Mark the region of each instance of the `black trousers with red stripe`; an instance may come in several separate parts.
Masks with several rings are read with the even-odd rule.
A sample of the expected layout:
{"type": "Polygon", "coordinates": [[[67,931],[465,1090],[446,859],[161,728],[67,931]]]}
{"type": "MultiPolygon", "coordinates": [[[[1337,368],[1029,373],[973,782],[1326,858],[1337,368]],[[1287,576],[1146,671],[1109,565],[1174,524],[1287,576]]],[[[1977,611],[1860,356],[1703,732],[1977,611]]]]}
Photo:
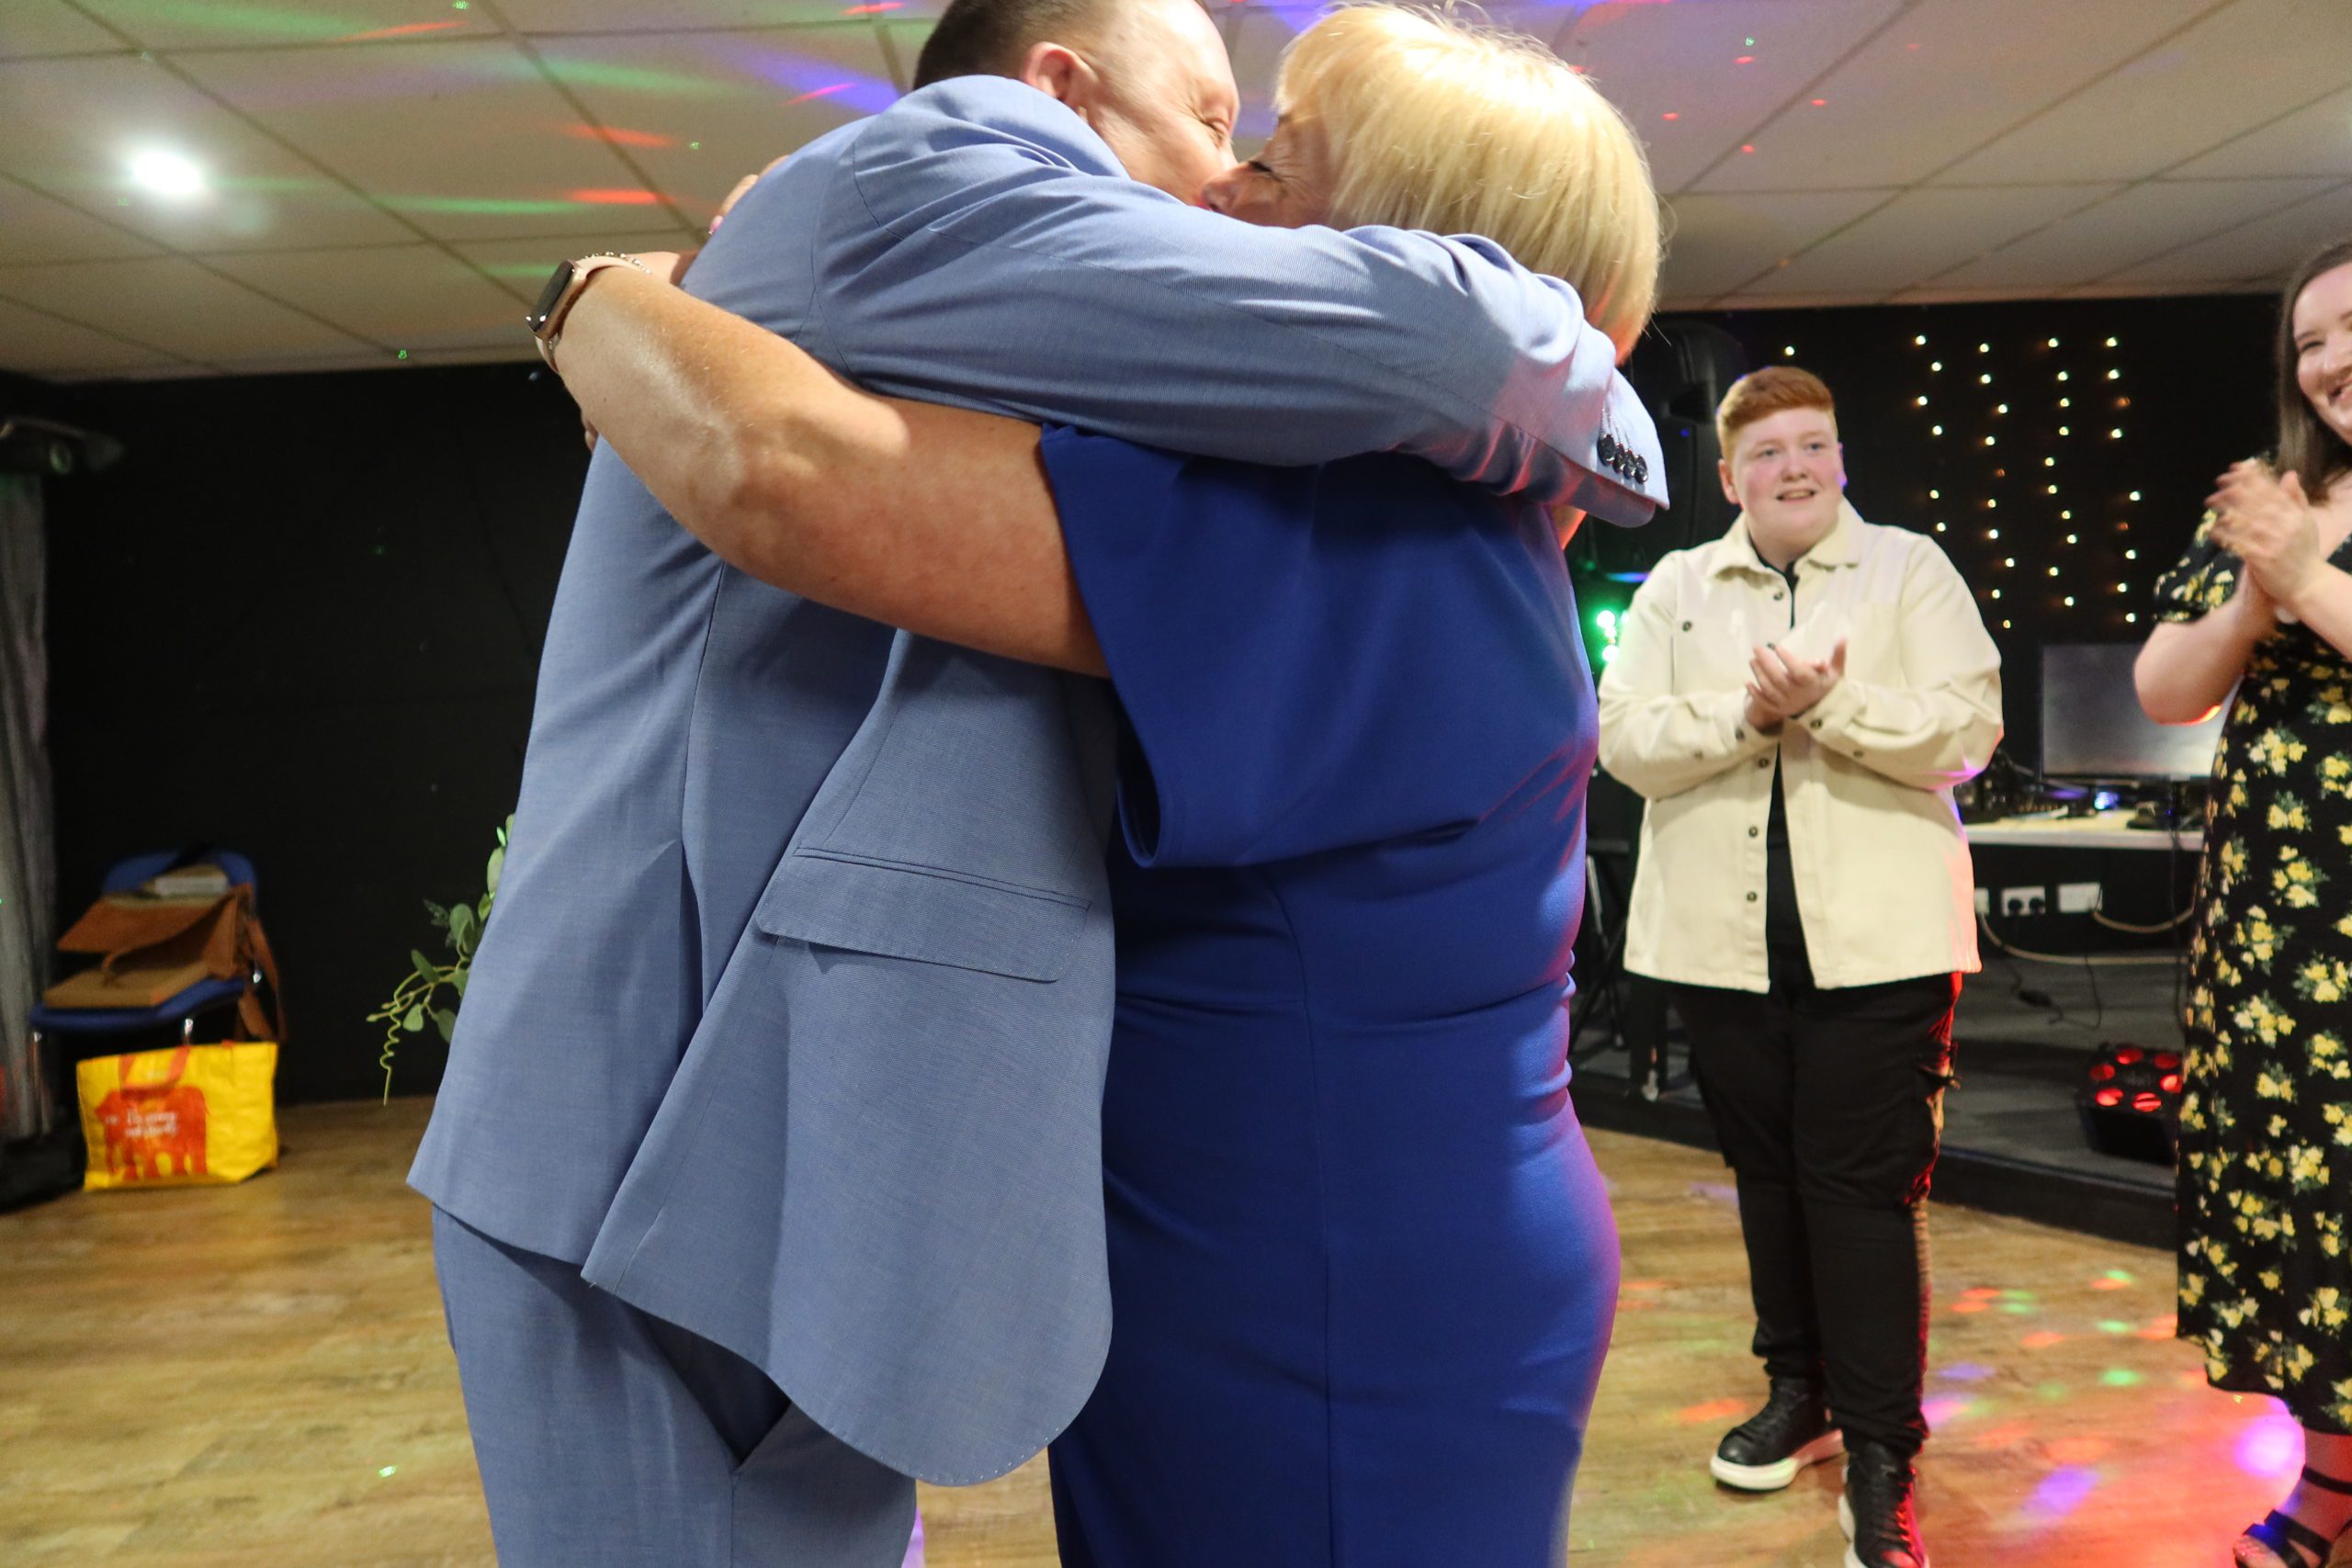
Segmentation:
{"type": "Polygon", "coordinates": [[[1960,976],[1946,973],[1868,987],[1818,988],[1801,949],[1777,949],[1767,994],[1684,985],[1669,987],[1672,1003],[1690,1032],[1694,1075],[1736,1184],[1758,1325],[1754,1345],[1770,1375],[1818,1381],[1845,1433],[1915,1453],[1928,1436],[1922,1408],[1929,1287],[1924,1207],[1939,1144],[1942,1093],[1952,1080],[1951,1021],[1960,976]]]}

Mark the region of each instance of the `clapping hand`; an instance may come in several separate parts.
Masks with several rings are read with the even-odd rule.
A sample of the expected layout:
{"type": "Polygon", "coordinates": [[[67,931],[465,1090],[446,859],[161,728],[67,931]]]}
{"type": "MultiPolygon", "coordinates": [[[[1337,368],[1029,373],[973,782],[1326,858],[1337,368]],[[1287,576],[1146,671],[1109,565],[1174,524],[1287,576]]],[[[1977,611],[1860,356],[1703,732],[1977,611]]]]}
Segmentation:
{"type": "Polygon", "coordinates": [[[1759,729],[1769,729],[1812,708],[1838,684],[1845,673],[1848,644],[1840,638],[1827,660],[1818,661],[1793,657],[1775,645],[1768,644],[1756,649],[1751,658],[1751,680],[1747,688],[1747,714],[1749,722],[1759,729]]]}
{"type": "MultiPolygon", "coordinates": [[[[2297,475],[2290,473],[2281,479],[2264,463],[2247,461],[2230,468],[2207,502],[2217,515],[2210,536],[2245,563],[2249,592],[2266,596],[2272,607],[2291,607],[2324,562],[2316,517],[2297,475]]],[[[2263,607],[2259,601],[2249,601],[2248,612],[2258,614],[2263,607]]]]}

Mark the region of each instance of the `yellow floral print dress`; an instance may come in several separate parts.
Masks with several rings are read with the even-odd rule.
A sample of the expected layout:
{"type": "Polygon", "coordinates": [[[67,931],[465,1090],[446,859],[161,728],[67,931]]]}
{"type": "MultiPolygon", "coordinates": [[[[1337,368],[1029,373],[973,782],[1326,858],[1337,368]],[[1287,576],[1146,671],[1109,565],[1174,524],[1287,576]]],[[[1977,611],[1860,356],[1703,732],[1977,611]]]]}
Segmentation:
{"type": "MultiPolygon", "coordinates": [[[[2213,1387],[2279,1397],[2308,1428],[2352,1434],[2352,1258],[2346,1246],[2346,1215],[2352,1203],[2352,663],[2303,626],[2285,625],[2256,647],[2227,716],[2215,760],[2184,1021],[2188,1039],[2177,1179],[2181,1226],[2178,1335],[2201,1346],[2213,1387]]],[[[2188,622],[2224,604],[2237,587],[2240,561],[2210,542],[2210,515],[2183,558],[2157,585],[2159,619],[2188,622]]]]}

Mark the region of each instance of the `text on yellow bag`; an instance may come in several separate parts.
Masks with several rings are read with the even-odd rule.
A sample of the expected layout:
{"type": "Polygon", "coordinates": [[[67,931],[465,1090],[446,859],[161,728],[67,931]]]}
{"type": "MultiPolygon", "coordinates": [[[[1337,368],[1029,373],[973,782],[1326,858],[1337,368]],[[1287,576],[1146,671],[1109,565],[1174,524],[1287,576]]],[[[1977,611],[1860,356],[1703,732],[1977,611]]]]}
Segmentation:
{"type": "Polygon", "coordinates": [[[277,1046],[273,1043],[193,1045],[96,1058],[77,1064],[76,1077],[88,1156],[84,1190],[238,1182],[276,1163],[278,1148],[274,1115],[274,1077],[277,1046]]]}

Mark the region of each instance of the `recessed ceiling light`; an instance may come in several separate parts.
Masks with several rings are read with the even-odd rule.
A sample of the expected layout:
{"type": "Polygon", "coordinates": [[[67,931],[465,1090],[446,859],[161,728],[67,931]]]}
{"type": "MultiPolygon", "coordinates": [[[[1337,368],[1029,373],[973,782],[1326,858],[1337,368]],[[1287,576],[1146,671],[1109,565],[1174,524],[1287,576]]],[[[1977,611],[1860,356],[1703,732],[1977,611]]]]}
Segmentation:
{"type": "Polygon", "coordinates": [[[208,188],[207,177],[201,167],[184,155],[168,150],[152,149],[132,155],[128,168],[132,180],[141,187],[166,197],[187,197],[200,194],[208,188]]]}

